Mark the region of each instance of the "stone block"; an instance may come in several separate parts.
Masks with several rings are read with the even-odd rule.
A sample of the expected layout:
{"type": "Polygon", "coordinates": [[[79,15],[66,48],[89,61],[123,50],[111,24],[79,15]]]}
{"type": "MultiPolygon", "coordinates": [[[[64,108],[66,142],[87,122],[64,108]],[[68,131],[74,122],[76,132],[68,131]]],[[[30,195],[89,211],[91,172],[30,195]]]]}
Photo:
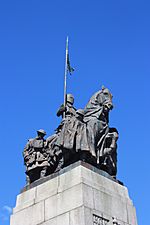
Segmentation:
{"type": "Polygon", "coordinates": [[[39,225],[57,225],[57,217],[54,218],[49,220],[39,225]]]}
{"type": "Polygon", "coordinates": [[[72,170],[67,172],[68,173],[65,173],[60,176],[59,177],[59,181],[58,192],[62,192],[76,185],[81,183],[82,182],[81,175],[81,167],[77,167],[73,169],[72,170]]]}
{"type": "Polygon", "coordinates": [[[98,174],[93,171],[91,171],[88,169],[84,167],[82,167],[81,174],[83,183],[84,183],[91,186],[96,189],[99,189],[103,191],[108,193],[112,193],[114,195],[119,195],[124,198],[125,197],[129,199],[128,195],[128,191],[127,188],[109,179],[98,174]]]}
{"type": "Polygon", "coordinates": [[[132,225],[137,225],[137,222],[135,208],[134,207],[128,204],[127,205],[127,209],[128,219],[128,223],[132,225]]]}
{"type": "Polygon", "coordinates": [[[82,186],[83,185],[79,184],[67,190],[49,198],[45,200],[45,220],[48,220],[56,216],[64,213],[71,210],[81,206],[83,205],[82,190],[82,186]]]}
{"type": "Polygon", "coordinates": [[[36,188],[37,187],[33,188],[20,194],[17,196],[16,207],[20,205],[22,205],[27,202],[32,202],[32,200],[35,200],[36,192],[36,188]]]}
{"type": "Polygon", "coordinates": [[[57,204],[58,199],[57,201],[58,196],[57,195],[53,195],[55,196],[52,196],[49,198],[45,200],[45,220],[48,220],[57,216],[58,216],[57,210],[57,206],[58,202],[57,204]]]}
{"type": "Polygon", "coordinates": [[[29,190],[22,193],[17,196],[16,206],[13,210],[13,213],[17,213],[19,211],[29,207],[35,204],[36,188],[33,188],[29,190]]]}
{"type": "Polygon", "coordinates": [[[22,210],[31,206],[35,204],[35,199],[32,199],[32,200],[24,202],[23,204],[20,204],[14,208],[13,209],[13,213],[16,213],[22,210]]]}
{"type": "Polygon", "coordinates": [[[119,195],[123,197],[124,198],[128,199],[129,201],[129,196],[128,189],[126,187],[116,183],[116,185],[114,185],[114,187],[116,191],[117,195],[119,195]]]}
{"type": "Polygon", "coordinates": [[[84,215],[85,225],[89,225],[93,224],[93,218],[92,217],[93,213],[91,209],[86,207],[84,209],[84,215]]]}
{"type": "Polygon", "coordinates": [[[123,203],[121,198],[117,198],[114,196],[108,194],[104,192],[94,189],[94,206],[95,210],[97,210],[104,213],[108,212],[107,213],[107,214],[113,217],[116,217],[121,220],[125,222],[127,222],[127,215],[126,204],[124,202],[123,203]]]}
{"type": "Polygon", "coordinates": [[[40,225],[70,225],[69,220],[69,213],[64,213],[66,214],[63,214],[54,218],[43,223],[40,225]]]}
{"type": "Polygon", "coordinates": [[[69,213],[64,213],[66,214],[63,214],[57,217],[57,221],[56,225],[70,225],[69,222],[69,213]]]}
{"type": "Polygon", "coordinates": [[[92,209],[94,208],[94,201],[93,188],[87,185],[83,184],[82,185],[82,191],[83,199],[83,203],[85,207],[88,207],[92,209]]]}
{"type": "Polygon", "coordinates": [[[77,208],[71,211],[70,212],[70,225],[86,225],[85,222],[85,218],[84,207],[83,206],[78,208],[77,208]]]}
{"type": "Polygon", "coordinates": [[[58,177],[56,177],[52,179],[38,186],[37,185],[37,189],[35,199],[35,203],[39,202],[40,201],[50,197],[57,194],[58,190],[58,177]]]}
{"type": "Polygon", "coordinates": [[[41,223],[44,222],[44,202],[40,202],[40,203],[34,205],[18,212],[11,216],[11,225],[36,225],[41,223]]]}

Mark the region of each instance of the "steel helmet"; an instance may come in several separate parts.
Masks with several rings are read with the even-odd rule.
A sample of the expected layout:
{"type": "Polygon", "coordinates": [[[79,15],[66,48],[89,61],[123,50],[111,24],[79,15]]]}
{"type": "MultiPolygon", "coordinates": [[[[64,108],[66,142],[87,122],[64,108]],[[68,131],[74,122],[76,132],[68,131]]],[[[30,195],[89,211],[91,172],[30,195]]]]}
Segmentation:
{"type": "Polygon", "coordinates": [[[66,101],[72,104],[74,104],[74,96],[71,94],[67,94],[67,96],[66,101]]]}
{"type": "Polygon", "coordinates": [[[45,137],[46,133],[43,129],[40,129],[36,132],[39,133],[40,133],[44,135],[45,137]]]}

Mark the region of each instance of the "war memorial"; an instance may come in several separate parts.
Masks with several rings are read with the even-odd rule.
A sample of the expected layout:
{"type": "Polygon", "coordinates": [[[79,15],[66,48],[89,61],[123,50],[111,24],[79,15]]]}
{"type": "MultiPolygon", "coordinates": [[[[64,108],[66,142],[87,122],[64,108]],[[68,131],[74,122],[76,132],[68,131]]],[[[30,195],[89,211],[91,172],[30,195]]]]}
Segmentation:
{"type": "Polygon", "coordinates": [[[16,205],[11,216],[10,225],[137,225],[136,213],[135,208],[129,196],[127,187],[122,182],[117,179],[117,142],[119,135],[118,129],[109,126],[109,115],[113,107],[112,94],[109,89],[103,86],[92,96],[86,106],[82,109],[76,109],[74,106],[74,99],[73,95],[66,92],[66,75],[73,70],[70,65],[67,45],[66,51],[64,102],[57,111],[57,116],[62,117],[61,123],[55,131],[55,133],[47,138],[45,138],[46,133],[43,129],[39,129],[35,138],[29,139],[23,151],[23,155],[26,172],[26,186],[22,189],[20,194],[17,196],[16,205]]]}

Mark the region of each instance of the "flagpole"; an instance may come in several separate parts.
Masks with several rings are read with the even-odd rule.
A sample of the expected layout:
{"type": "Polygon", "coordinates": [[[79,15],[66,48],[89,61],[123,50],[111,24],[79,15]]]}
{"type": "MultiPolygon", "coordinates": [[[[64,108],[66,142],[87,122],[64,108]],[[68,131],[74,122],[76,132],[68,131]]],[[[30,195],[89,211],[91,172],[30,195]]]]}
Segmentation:
{"type": "MultiPolygon", "coordinates": [[[[68,37],[67,35],[66,44],[66,53],[65,66],[64,81],[64,107],[66,107],[66,96],[67,92],[66,94],[67,90],[67,74],[68,68],[67,68],[68,54],[68,37]]],[[[63,118],[65,118],[65,111],[63,114],[63,118]]]]}

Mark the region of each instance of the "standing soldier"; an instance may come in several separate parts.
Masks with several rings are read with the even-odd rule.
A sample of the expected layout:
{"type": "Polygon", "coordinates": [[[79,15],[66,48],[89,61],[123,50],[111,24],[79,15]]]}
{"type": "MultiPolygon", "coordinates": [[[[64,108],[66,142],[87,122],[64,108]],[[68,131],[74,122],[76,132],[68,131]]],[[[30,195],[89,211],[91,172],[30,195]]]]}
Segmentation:
{"type": "Polygon", "coordinates": [[[49,166],[50,166],[48,161],[48,155],[46,149],[46,141],[43,137],[47,134],[46,133],[43,129],[41,129],[37,131],[38,136],[33,139],[29,139],[24,149],[23,154],[24,159],[24,163],[26,167],[26,172],[27,178],[26,176],[27,184],[29,184],[40,178],[45,177],[47,174],[49,166]]]}

